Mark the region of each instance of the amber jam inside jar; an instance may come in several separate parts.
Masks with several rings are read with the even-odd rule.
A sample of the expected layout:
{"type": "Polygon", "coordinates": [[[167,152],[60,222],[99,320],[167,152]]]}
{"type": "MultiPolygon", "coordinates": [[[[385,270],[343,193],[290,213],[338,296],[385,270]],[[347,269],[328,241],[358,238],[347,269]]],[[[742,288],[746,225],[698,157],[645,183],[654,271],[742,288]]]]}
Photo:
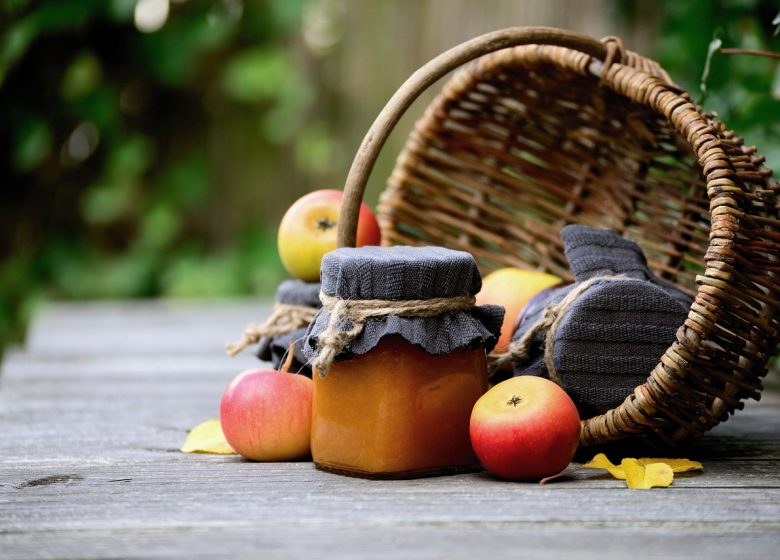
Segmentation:
{"type": "Polygon", "coordinates": [[[481,288],[481,278],[475,259],[469,253],[438,247],[371,247],[339,248],[324,255],[321,267],[321,309],[308,328],[303,350],[312,365],[314,385],[311,443],[313,460],[319,468],[351,475],[375,478],[406,478],[458,472],[480,468],[470,443],[469,422],[473,405],[487,389],[486,352],[494,347],[503,319],[503,309],[495,306],[475,306],[475,295],[481,288]]]}
{"type": "Polygon", "coordinates": [[[479,463],[472,449],[469,436],[469,419],[474,404],[487,389],[485,348],[461,349],[442,355],[432,355],[398,336],[387,336],[367,353],[334,363],[325,377],[313,376],[315,382],[311,442],[313,460],[319,468],[360,476],[383,478],[403,478],[453,473],[478,469],[479,463]]]}

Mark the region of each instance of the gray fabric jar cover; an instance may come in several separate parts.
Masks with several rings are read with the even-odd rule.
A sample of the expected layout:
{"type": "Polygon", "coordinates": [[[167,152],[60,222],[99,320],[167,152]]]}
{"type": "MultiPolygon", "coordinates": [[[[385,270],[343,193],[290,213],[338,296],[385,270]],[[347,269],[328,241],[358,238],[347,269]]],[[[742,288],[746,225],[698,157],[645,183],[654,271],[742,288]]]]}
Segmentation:
{"type": "MultiPolygon", "coordinates": [[[[398,246],[386,247],[369,246],[357,248],[340,248],[325,254],[321,268],[321,288],[324,294],[350,300],[419,300],[474,295],[481,289],[481,276],[473,256],[468,253],[439,247],[420,247],[398,246]]],[[[464,310],[445,313],[431,317],[407,317],[395,315],[367,318],[363,331],[336,356],[336,361],[369,352],[386,336],[397,335],[433,355],[447,354],[457,349],[483,347],[489,352],[495,346],[505,310],[498,306],[479,306],[464,310]]],[[[317,355],[318,335],[325,330],[331,315],[323,308],[310,325],[303,352],[310,361],[317,355]]],[[[352,326],[346,321],[339,327],[345,330],[352,326]]]]}
{"type": "MultiPolygon", "coordinates": [[[[573,399],[583,415],[601,414],[619,405],[636,387],[644,382],[664,352],[675,339],[676,332],[687,316],[692,300],[672,284],[657,277],[648,267],[642,250],[635,243],[610,230],[569,224],[560,231],[565,253],[575,279],[575,283],[545,292],[530,302],[522,314],[512,340],[518,340],[538,322],[548,306],[561,302],[566,295],[582,283],[597,277],[621,275],[624,279],[594,280],[592,285],[576,298],[564,315],[554,335],[553,359],[564,388],[573,399]]],[[[540,331],[533,339],[528,359],[516,361],[513,365],[514,375],[548,375],[544,360],[546,331],[540,331]]]]}
{"type": "MultiPolygon", "coordinates": [[[[290,367],[291,372],[301,373],[311,377],[311,370],[303,353],[303,341],[308,327],[303,327],[290,333],[274,337],[264,337],[259,341],[256,355],[260,360],[271,362],[274,368],[278,369],[286,356],[290,343],[295,341],[293,356],[293,360],[290,367]]],[[[310,283],[295,279],[283,281],[277,288],[275,299],[277,303],[310,307],[317,309],[321,308],[321,302],[319,298],[320,283],[316,282],[310,283]]]]}

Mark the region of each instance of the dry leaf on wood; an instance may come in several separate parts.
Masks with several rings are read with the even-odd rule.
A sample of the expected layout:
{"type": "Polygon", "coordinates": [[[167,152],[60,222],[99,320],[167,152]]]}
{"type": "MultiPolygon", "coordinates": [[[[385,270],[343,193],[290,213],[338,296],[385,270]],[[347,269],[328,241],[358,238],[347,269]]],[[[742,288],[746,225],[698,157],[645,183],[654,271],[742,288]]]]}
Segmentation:
{"type": "Polygon", "coordinates": [[[654,487],[668,487],[672,483],[674,476],[673,470],[668,464],[659,462],[651,463],[644,465],[640,464],[636,459],[627,458],[622,460],[621,466],[625,474],[625,478],[628,488],[637,489],[648,489],[654,487]]]}
{"type": "MultiPolygon", "coordinates": [[[[641,458],[630,460],[635,461],[641,466],[645,466],[655,463],[663,463],[668,465],[674,473],[684,472],[694,470],[700,470],[704,468],[700,462],[677,458],[641,458]]],[[[582,465],[582,468],[604,469],[610,472],[614,477],[623,480],[627,479],[623,466],[613,464],[603,453],[599,453],[590,461],[582,465]]]]}
{"type": "Polygon", "coordinates": [[[673,459],[669,458],[627,458],[622,460],[620,465],[616,465],[609,460],[605,454],[599,453],[590,461],[572,469],[566,470],[556,475],[546,478],[539,482],[543,484],[553,479],[584,469],[594,469],[605,470],[617,479],[626,480],[628,488],[645,489],[653,487],[666,487],[671,484],[675,473],[704,469],[700,462],[677,458],[673,459]]]}
{"type": "Polygon", "coordinates": [[[219,420],[215,419],[211,419],[202,423],[190,430],[180,451],[187,453],[231,454],[236,453],[226,441],[219,420]]]}

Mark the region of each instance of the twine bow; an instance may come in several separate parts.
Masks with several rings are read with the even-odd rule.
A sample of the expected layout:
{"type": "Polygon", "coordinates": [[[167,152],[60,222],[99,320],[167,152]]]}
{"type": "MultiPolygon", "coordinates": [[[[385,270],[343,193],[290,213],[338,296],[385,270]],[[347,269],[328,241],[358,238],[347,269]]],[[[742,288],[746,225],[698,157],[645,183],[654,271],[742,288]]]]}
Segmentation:
{"type": "Polygon", "coordinates": [[[412,300],[357,300],[343,299],[320,292],[323,309],[330,314],[330,319],[324,331],[318,335],[317,355],[312,362],[313,370],[317,371],[321,377],[325,377],[339,352],[362,332],[368,318],[394,315],[406,317],[431,317],[472,308],[475,304],[475,295],[465,295],[453,297],[412,300]],[[339,326],[347,321],[352,327],[342,331],[339,326]]]}
{"type": "Polygon", "coordinates": [[[246,327],[241,339],[235,342],[228,342],[225,346],[227,354],[231,357],[235,356],[248,346],[258,343],[261,338],[285,335],[308,325],[316,316],[318,309],[308,306],[277,303],[268,319],[261,325],[251,324],[246,327]]]}
{"type": "Polygon", "coordinates": [[[597,276],[589,279],[577,285],[559,302],[546,307],[540,319],[534,324],[518,339],[511,342],[506,353],[489,356],[488,372],[490,377],[500,369],[518,360],[527,360],[530,356],[530,350],[534,339],[539,332],[546,329],[543,359],[546,367],[548,378],[558,384],[562,386],[562,379],[555,366],[554,359],[554,353],[555,335],[562,320],[575,301],[596,282],[626,280],[631,278],[624,275],[614,275],[610,276],[597,276]]]}

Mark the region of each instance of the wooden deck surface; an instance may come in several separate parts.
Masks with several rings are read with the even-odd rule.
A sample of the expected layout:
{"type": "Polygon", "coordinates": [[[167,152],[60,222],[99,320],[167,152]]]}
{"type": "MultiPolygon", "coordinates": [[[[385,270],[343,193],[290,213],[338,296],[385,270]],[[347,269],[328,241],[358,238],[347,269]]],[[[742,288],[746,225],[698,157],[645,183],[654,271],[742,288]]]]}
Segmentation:
{"type": "Polygon", "coordinates": [[[189,428],[217,414],[219,395],[236,372],[259,363],[249,352],[232,360],[223,355],[223,342],[236,338],[246,323],[264,318],[269,305],[247,300],[204,303],[111,303],[51,305],[33,323],[24,348],[7,353],[0,376],[0,559],[58,558],[437,558],[478,560],[508,558],[763,558],[775,556],[780,545],[780,395],[775,378],[769,378],[764,396],[678,454],[704,462],[702,474],[678,477],[670,489],[628,490],[621,481],[584,471],[550,485],[503,482],[486,473],[403,481],[366,481],[318,471],[309,462],[266,464],[246,462],[234,456],[187,455],[178,451],[189,428]]]}

